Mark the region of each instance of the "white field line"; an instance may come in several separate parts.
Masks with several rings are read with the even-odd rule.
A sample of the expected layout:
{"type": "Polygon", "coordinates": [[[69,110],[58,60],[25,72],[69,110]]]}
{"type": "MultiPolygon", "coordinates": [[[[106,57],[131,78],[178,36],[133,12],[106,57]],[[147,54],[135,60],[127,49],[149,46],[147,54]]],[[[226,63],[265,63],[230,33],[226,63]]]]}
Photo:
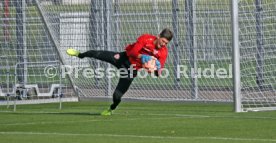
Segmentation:
{"type": "Polygon", "coordinates": [[[261,117],[245,116],[226,116],[210,115],[196,115],[190,114],[192,115],[186,114],[145,114],[143,115],[154,116],[168,116],[183,117],[198,118],[227,118],[242,119],[267,119],[276,120],[276,118],[272,117],[261,117]]]}
{"type": "Polygon", "coordinates": [[[157,139],[166,139],[185,140],[222,140],[241,141],[250,141],[269,142],[276,142],[276,139],[265,139],[247,138],[240,138],[222,137],[206,137],[202,136],[192,137],[171,136],[153,136],[139,135],[135,135],[117,134],[92,134],[94,133],[89,134],[85,134],[69,133],[56,133],[50,132],[52,133],[42,132],[0,132],[0,135],[44,135],[67,136],[84,136],[93,137],[97,136],[104,137],[125,137],[132,138],[157,139]]]}
{"type": "MultiPolygon", "coordinates": [[[[6,126],[29,125],[36,125],[55,124],[63,124],[74,123],[78,123],[97,122],[102,122],[111,121],[134,120],[141,120],[142,117],[145,120],[164,120],[168,119],[185,118],[208,118],[211,116],[198,115],[194,115],[176,114],[136,114],[141,117],[135,118],[126,118],[116,119],[112,119],[112,115],[109,119],[110,120],[100,119],[81,120],[69,121],[54,121],[46,122],[48,121],[33,122],[29,122],[11,123],[0,123],[0,126],[6,126]],[[148,117],[150,116],[156,116],[154,117],[148,117]],[[166,116],[165,118],[160,116],[166,116]]],[[[55,114],[63,114],[65,113],[55,112],[19,112],[18,114],[55,114]]],[[[17,114],[17,113],[15,112],[9,111],[5,111],[3,112],[8,112],[17,114]]],[[[124,114],[116,113],[116,115],[126,115],[124,114]]],[[[87,116],[89,116],[89,113],[87,113],[87,116]]],[[[1,110],[0,112],[1,114],[1,110]]],[[[68,114],[70,114],[69,112],[68,114]]],[[[92,114],[91,116],[93,116],[92,114]]]]}
{"type": "MultiPolygon", "coordinates": [[[[49,121],[32,122],[27,122],[23,123],[25,122],[17,123],[0,123],[0,126],[17,126],[22,125],[20,126],[29,125],[42,125],[51,124],[49,125],[56,124],[64,124],[77,123],[81,123],[98,122],[107,122],[116,121],[129,120],[127,121],[134,120],[141,120],[141,118],[131,118],[119,119],[115,119],[109,118],[108,120],[104,119],[100,119],[96,120],[96,119],[87,120],[83,120],[67,121],[51,121],[47,122],[49,121]]],[[[166,117],[168,118],[160,117],[155,117],[153,118],[144,118],[142,119],[149,120],[159,120],[170,119],[181,118],[179,117],[166,117]]]]}
{"type": "MultiPolygon", "coordinates": [[[[228,115],[222,116],[216,115],[212,115],[188,114],[138,114],[132,114],[114,113],[116,115],[128,115],[141,116],[145,117],[146,116],[160,116],[175,117],[192,118],[227,118],[244,119],[267,119],[276,120],[276,117],[262,117],[244,116],[238,116],[228,115]]],[[[22,112],[4,111],[0,111],[0,113],[6,113],[23,114],[62,114],[70,114],[70,112],[45,112],[41,111],[37,112],[22,112]]],[[[89,116],[89,112],[87,112],[87,116],[89,116]]],[[[84,112],[79,112],[80,114],[84,112]]],[[[92,113],[91,116],[94,116],[92,113]]],[[[72,113],[73,114],[77,112],[72,113]]]]}
{"type": "Polygon", "coordinates": [[[104,121],[108,121],[106,120],[83,120],[79,121],[56,121],[46,122],[48,121],[44,122],[46,121],[37,122],[33,122],[21,123],[23,122],[19,123],[1,123],[0,126],[12,126],[27,125],[40,125],[55,124],[63,124],[78,123],[82,123],[91,122],[104,121]]]}
{"type": "MultiPolygon", "coordinates": [[[[190,114],[192,115],[186,114],[128,114],[130,115],[141,116],[141,118],[126,118],[116,119],[112,119],[112,116],[107,119],[109,120],[103,119],[91,119],[87,120],[69,121],[49,121],[51,122],[43,121],[37,122],[33,122],[9,123],[0,123],[1,126],[5,126],[22,125],[34,125],[39,124],[37,125],[50,124],[61,124],[76,123],[97,122],[101,122],[123,120],[139,120],[142,118],[148,120],[158,120],[162,119],[163,120],[167,119],[180,118],[224,118],[243,119],[265,119],[276,120],[276,118],[270,117],[262,117],[242,116],[219,116],[213,115],[215,116],[209,115],[196,115],[190,114]],[[148,117],[150,116],[157,116],[155,117],[148,117]]],[[[63,114],[65,113],[59,112],[20,112],[18,114],[59,114],[63,114]]],[[[5,111],[3,112],[8,112],[17,114],[16,112],[9,111],[5,111]]],[[[126,114],[116,113],[114,114],[117,115],[124,115],[126,114]]],[[[89,113],[87,113],[87,116],[89,116],[89,113]]],[[[68,114],[70,114],[69,111],[68,114]]],[[[2,112],[1,110],[0,113],[2,112]]],[[[95,115],[90,115],[93,116],[95,115]]]]}

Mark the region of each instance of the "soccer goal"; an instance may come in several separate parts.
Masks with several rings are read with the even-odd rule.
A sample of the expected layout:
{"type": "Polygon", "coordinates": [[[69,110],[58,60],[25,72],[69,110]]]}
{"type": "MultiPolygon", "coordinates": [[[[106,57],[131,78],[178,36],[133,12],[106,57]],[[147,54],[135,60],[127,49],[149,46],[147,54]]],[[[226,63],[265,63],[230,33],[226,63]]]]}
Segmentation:
{"type": "Polygon", "coordinates": [[[44,90],[48,89],[45,95],[49,95],[51,91],[61,92],[71,97],[111,98],[114,89],[118,81],[118,77],[108,78],[105,73],[109,69],[114,67],[103,62],[92,59],[80,59],[66,55],[66,48],[73,48],[83,52],[89,50],[98,50],[123,51],[126,45],[135,42],[138,36],[144,33],[150,33],[157,36],[163,28],[170,28],[175,35],[169,46],[169,53],[165,67],[166,69],[160,78],[146,76],[144,71],[139,72],[139,78],[136,78],[124,98],[148,100],[175,101],[236,102],[237,112],[247,111],[274,110],[276,95],[275,91],[276,87],[276,57],[276,42],[275,30],[276,2],[269,0],[240,0],[233,4],[231,0],[90,0],[3,0],[1,7],[3,14],[0,20],[3,25],[1,29],[1,45],[0,50],[6,57],[1,58],[1,64],[0,71],[6,74],[1,74],[1,86],[0,95],[6,95],[7,91],[13,92],[16,86],[23,85],[34,90],[44,90]],[[50,77],[52,69],[57,69],[58,73],[54,77],[50,77]],[[104,71],[102,76],[97,75],[98,70],[104,71]],[[45,74],[45,69],[50,66],[49,72],[45,74]],[[6,65],[10,66],[7,71],[6,65]]]}
{"type": "Polygon", "coordinates": [[[275,15],[276,17],[276,2],[267,0],[239,0],[238,6],[239,38],[240,60],[240,87],[241,109],[245,111],[276,110],[276,72],[275,74],[276,69],[275,64],[276,66],[276,38],[275,34],[276,30],[275,15]]]}
{"type": "Polygon", "coordinates": [[[68,101],[68,102],[72,101],[76,102],[78,99],[74,92],[72,84],[70,82],[68,77],[61,78],[61,68],[62,62],[56,49],[56,44],[50,39],[55,37],[49,33],[40,13],[39,12],[37,7],[33,1],[21,0],[4,0],[0,2],[0,14],[1,12],[0,21],[1,25],[0,32],[0,73],[0,105],[9,105],[10,103],[21,104],[33,104],[48,103],[68,101]],[[8,100],[14,100],[14,102],[8,102],[8,100]]]}

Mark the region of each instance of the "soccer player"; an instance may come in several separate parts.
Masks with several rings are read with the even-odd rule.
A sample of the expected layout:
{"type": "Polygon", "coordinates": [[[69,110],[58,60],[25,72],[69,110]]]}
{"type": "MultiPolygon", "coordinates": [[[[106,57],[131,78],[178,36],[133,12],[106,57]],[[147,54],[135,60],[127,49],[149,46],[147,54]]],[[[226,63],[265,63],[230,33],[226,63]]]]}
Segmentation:
{"type": "Polygon", "coordinates": [[[148,70],[148,72],[153,72],[157,77],[161,72],[161,68],[163,68],[168,54],[167,44],[170,42],[173,37],[173,34],[171,30],[165,27],[158,36],[156,36],[149,34],[144,34],[139,37],[135,43],[127,45],[124,52],[116,52],[108,51],[92,50],[81,53],[74,49],[67,49],[67,54],[71,56],[75,56],[79,58],[83,58],[87,57],[96,59],[107,62],[113,65],[119,69],[123,68],[127,69],[128,73],[121,73],[117,86],[113,94],[113,103],[111,104],[109,109],[102,112],[101,115],[111,115],[113,110],[115,110],[121,101],[122,96],[124,95],[129,88],[133,80],[136,76],[139,69],[143,68],[145,64],[155,58],[155,67],[156,67],[154,71],[148,70]],[[134,68],[131,73],[129,69],[132,67],[134,68]]]}

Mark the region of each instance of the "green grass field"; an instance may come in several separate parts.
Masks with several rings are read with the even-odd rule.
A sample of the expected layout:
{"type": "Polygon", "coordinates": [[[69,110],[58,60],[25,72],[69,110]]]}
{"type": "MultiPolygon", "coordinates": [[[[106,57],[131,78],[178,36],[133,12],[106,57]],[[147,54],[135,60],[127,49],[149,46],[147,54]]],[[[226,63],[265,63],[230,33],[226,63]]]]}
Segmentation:
{"type": "Polygon", "coordinates": [[[17,111],[13,113],[12,109],[8,109],[4,106],[0,107],[1,124],[0,127],[0,135],[1,143],[30,143],[34,142],[45,143],[100,143],[104,142],[109,143],[154,143],[187,143],[197,143],[201,142],[208,143],[251,143],[276,142],[276,123],[276,112],[260,112],[234,113],[231,104],[208,104],[172,102],[143,102],[135,101],[123,102],[112,116],[101,116],[98,114],[109,106],[109,102],[97,101],[92,102],[64,103],[62,110],[58,110],[58,104],[28,105],[17,106],[17,111]]]}

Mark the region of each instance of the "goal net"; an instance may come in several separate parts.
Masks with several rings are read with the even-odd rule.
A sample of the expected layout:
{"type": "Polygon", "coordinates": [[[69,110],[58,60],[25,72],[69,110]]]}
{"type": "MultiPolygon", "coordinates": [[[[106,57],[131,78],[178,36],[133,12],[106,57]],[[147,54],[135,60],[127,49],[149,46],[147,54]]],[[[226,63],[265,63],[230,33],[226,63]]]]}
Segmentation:
{"type": "Polygon", "coordinates": [[[276,72],[275,74],[276,69],[275,64],[276,66],[276,34],[275,36],[276,28],[275,18],[276,14],[276,2],[268,0],[240,0],[239,5],[239,21],[240,49],[241,55],[240,59],[241,73],[241,90],[242,109],[246,111],[249,110],[276,110],[276,72]]]}
{"type": "Polygon", "coordinates": [[[215,1],[196,0],[192,1],[182,0],[116,0],[112,1],[92,0],[74,0],[51,1],[37,0],[39,6],[44,18],[48,24],[50,31],[54,37],[66,64],[75,70],[79,70],[77,76],[75,72],[70,74],[73,80],[75,85],[80,91],[80,95],[88,97],[111,97],[114,89],[118,81],[118,77],[108,78],[105,76],[101,78],[94,76],[87,78],[82,74],[86,68],[96,69],[103,68],[105,71],[110,68],[115,68],[110,65],[94,59],[85,58],[81,60],[77,58],[67,56],[65,52],[67,48],[73,48],[83,52],[89,50],[107,50],[120,52],[124,50],[125,46],[136,41],[137,37],[144,33],[149,33],[157,36],[163,28],[170,28],[174,33],[174,38],[169,45],[169,53],[166,64],[166,69],[160,78],[153,78],[150,76],[145,76],[145,72],[141,71],[139,76],[134,81],[124,98],[155,100],[180,100],[203,101],[217,101],[232,102],[231,32],[231,18],[229,6],[230,4],[229,0],[215,1]]]}
{"type": "Polygon", "coordinates": [[[17,100],[17,104],[58,102],[62,100],[65,101],[77,101],[73,93],[72,86],[67,78],[61,78],[61,60],[60,60],[54,44],[51,40],[51,36],[47,30],[41,16],[38,11],[37,7],[33,1],[17,0],[1,0],[0,5],[0,48],[0,104],[5,106],[6,102],[3,99],[12,99],[17,100]]]}

